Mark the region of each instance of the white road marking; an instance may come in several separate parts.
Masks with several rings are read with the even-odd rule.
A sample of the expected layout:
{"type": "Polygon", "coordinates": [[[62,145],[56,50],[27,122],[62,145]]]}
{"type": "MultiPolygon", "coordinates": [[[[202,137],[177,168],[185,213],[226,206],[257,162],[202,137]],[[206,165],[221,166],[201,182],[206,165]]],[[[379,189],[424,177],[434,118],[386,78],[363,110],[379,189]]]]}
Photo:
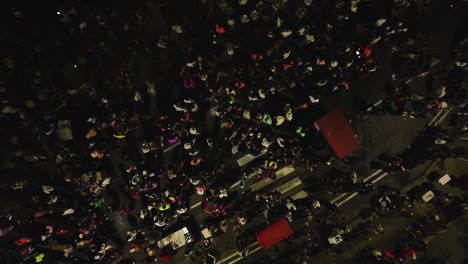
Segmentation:
{"type": "Polygon", "coordinates": [[[383,170],[381,169],[378,170],[363,180],[363,182],[366,182],[377,174],[381,172],[383,170]]]}
{"type": "Polygon", "coordinates": [[[251,185],[250,188],[251,190],[256,191],[262,188],[275,181],[279,180],[279,179],[284,177],[295,171],[295,169],[294,168],[284,167],[283,168],[277,171],[276,172],[276,179],[274,180],[270,179],[270,178],[262,180],[259,181],[251,185]]]}
{"type": "Polygon", "coordinates": [[[230,139],[234,138],[237,134],[239,132],[236,131],[235,130],[229,138],[230,139]]]}
{"type": "Polygon", "coordinates": [[[240,183],[238,180],[237,182],[230,186],[229,189],[231,189],[239,185],[240,183]]]}
{"type": "Polygon", "coordinates": [[[468,41],[468,38],[465,38],[459,45],[460,47],[465,45],[468,41]]]}
{"type": "Polygon", "coordinates": [[[450,111],[446,111],[444,114],[437,122],[439,124],[445,119],[449,112],[450,111]]]}
{"type": "Polygon", "coordinates": [[[371,106],[366,110],[368,111],[372,110],[374,108],[379,105],[383,102],[383,99],[380,99],[380,100],[373,104],[373,106],[371,106]]]}
{"type": "MultiPolygon", "coordinates": [[[[291,180],[276,188],[275,191],[277,191],[281,193],[281,199],[285,199],[290,196],[292,196],[292,194],[291,194],[288,196],[283,196],[283,194],[284,194],[295,188],[301,184],[302,184],[302,181],[298,178],[300,177],[295,177],[295,178],[291,180]]],[[[264,215],[266,219],[268,216],[268,209],[267,209],[263,211],[263,215],[264,215]]]]}
{"type": "MultiPolygon", "coordinates": [[[[363,182],[367,182],[370,179],[382,172],[382,169],[379,169],[363,180],[363,182]]],[[[335,203],[348,194],[350,193],[347,192],[342,194],[330,201],[330,203],[335,203]]]]}
{"type": "Polygon", "coordinates": [[[257,171],[252,172],[251,174],[247,175],[247,179],[249,179],[257,175],[257,171]]]}
{"type": "Polygon", "coordinates": [[[385,177],[386,176],[389,174],[387,172],[383,174],[377,178],[372,181],[372,184],[374,184],[385,177]]]}
{"type": "Polygon", "coordinates": [[[241,167],[247,164],[257,158],[264,155],[267,151],[267,149],[264,149],[259,155],[255,156],[251,154],[247,154],[242,157],[241,158],[237,160],[238,165],[241,167]]]}
{"type": "Polygon", "coordinates": [[[236,154],[238,151],[238,149],[239,145],[234,145],[236,146],[233,146],[231,150],[232,154],[236,154]]]}
{"type": "Polygon", "coordinates": [[[330,203],[334,203],[338,200],[342,198],[344,196],[348,194],[349,193],[344,193],[334,199],[330,201],[330,203]]]}
{"type": "Polygon", "coordinates": [[[290,197],[291,199],[296,200],[306,198],[308,197],[308,193],[303,190],[301,190],[301,191],[295,194],[290,197]]]}
{"type": "MultiPolygon", "coordinates": [[[[238,255],[238,254],[237,250],[236,252],[225,258],[219,261],[219,263],[222,263],[230,259],[231,259],[237,255],[238,255]]],[[[249,248],[253,246],[258,245],[258,242],[257,241],[253,243],[246,248],[249,248]]]]}
{"type": "Polygon", "coordinates": [[[335,205],[338,207],[339,207],[353,198],[358,195],[358,192],[356,192],[352,194],[344,200],[337,204],[335,205]]]}
{"type": "MultiPolygon", "coordinates": [[[[339,203],[335,205],[338,207],[339,207],[350,200],[358,195],[358,192],[355,192],[339,203]]],[[[372,181],[372,184],[374,184],[382,179],[388,175],[388,174],[386,171],[385,173],[381,175],[377,178],[372,181]]],[[[376,174],[375,172],[374,174],[368,177],[367,179],[368,179],[372,178],[370,177],[376,174]]],[[[339,198],[341,198],[340,196],[339,198]]]]}
{"type": "Polygon", "coordinates": [[[211,115],[214,116],[216,116],[216,113],[218,109],[219,105],[217,104],[215,105],[214,106],[209,109],[211,110],[209,110],[211,115]]]}
{"type": "Polygon", "coordinates": [[[429,126],[432,125],[432,124],[439,116],[442,112],[443,111],[438,111],[437,113],[431,120],[428,124],[429,126]]]}
{"type": "MultiPolygon", "coordinates": [[[[251,188],[252,190],[256,190],[260,189],[277,180],[295,171],[295,169],[294,168],[284,167],[276,172],[277,176],[278,177],[274,180],[268,179],[262,180],[252,185],[251,188]]],[[[299,183],[294,181],[294,185],[291,189],[298,186],[302,183],[298,177],[297,177],[292,180],[280,186],[280,187],[293,181],[294,180],[299,179],[299,183]]],[[[201,202],[198,202],[190,207],[190,209],[193,209],[201,205],[201,202]]],[[[238,180],[237,182],[230,186],[229,189],[231,189],[239,185],[240,183],[238,180]]],[[[282,194],[284,193],[283,191],[282,194]]]]}
{"type": "Polygon", "coordinates": [[[167,148],[163,150],[163,152],[167,152],[180,145],[180,141],[178,142],[177,142],[167,148]]]}
{"type": "MultiPolygon", "coordinates": [[[[277,188],[278,189],[290,182],[294,180],[294,187],[290,187],[283,189],[284,193],[288,191],[302,183],[298,177],[297,177],[277,188]],[[297,182],[296,178],[299,180],[297,182]]],[[[354,192],[349,196],[335,206],[339,207],[358,195],[358,192],[354,192]]],[[[377,178],[372,181],[372,185],[376,183],[388,175],[389,173],[385,172],[377,178]]],[[[363,180],[363,182],[366,182],[376,175],[383,171],[380,169],[375,172],[363,180]]],[[[239,254],[236,252],[218,262],[222,264],[227,260],[231,259],[235,256],[239,254]]],[[[442,114],[442,111],[438,111],[437,115],[427,124],[430,125],[442,114]]],[[[244,258],[241,255],[227,264],[233,264],[244,258]]],[[[349,193],[344,193],[332,200],[331,203],[333,203],[349,193]]],[[[259,251],[262,247],[257,247],[248,253],[247,256],[259,251]]],[[[445,111],[444,115],[440,118],[439,122],[443,121],[447,116],[449,111],[445,111]]],[[[382,101],[381,99],[373,105],[375,106],[379,105],[382,101]]],[[[190,208],[194,208],[200,205],[202,203],[197,203],[190,208]]],[[[258,242],[254,242],[254,243],[248,246],[248,248],[258,244],[258,242]]],[[[235,183],[231,188],[239,184],[240,183],[235,183]]],[[[242,158],[244,158],[248,155],[257,158],[249,154],[248,154],[242,158]]],[[[368,110],[372,109],[372,106],[368,110]]],[[[258,156],[257,157],[261,156],[262,154],[258,156]]],[[[240,164],[239,159],[238,162],[240,164]]]]}
{"type": "MultiPolygon", "coordinates": [[[[262,249],[261,247],[258,247],[254,249],[247,254],[245,255],[248,256],[262,249]]],[[[244,258],[241,256],[232,261],[227,264],[232,264],[236,263],[244,258]]]]}
{"type": "Polygon", "coordinates": [[[282,194],[284,194],[293,189],[301,184],[302,184],[302,182],[299,177],[296,177],[291,180],[276,188],[275,191],[277,191],[281,193],[282,194]]]}
{"type": "Polygon", "coordinates": [[[431,67],[433,67],[438,64],[441,60],[439,59],[435,60],[437,61],[432,62],[431,67]]]}
{"type": "Polygon", "coordinates": [[[201,202],[199,202],[195,204],[190,207],[190,209],[193,209],[201,205],[201,202]]]}
{"type": "MultiPolygon", "coordinates": [[[[268,152],[268,147],[266,148],[264,148],[259,155],[256,156],[251,154],[247,154],[242,157],[241,158],[237,160],[238,165],[241,167],[249,163],[255,159],[259,157],[264,155],[264,154],[268,152]]],[[[274,141],[270,141],[269,143],[269,147],[272,143],[273,144],[274,141]]]]}

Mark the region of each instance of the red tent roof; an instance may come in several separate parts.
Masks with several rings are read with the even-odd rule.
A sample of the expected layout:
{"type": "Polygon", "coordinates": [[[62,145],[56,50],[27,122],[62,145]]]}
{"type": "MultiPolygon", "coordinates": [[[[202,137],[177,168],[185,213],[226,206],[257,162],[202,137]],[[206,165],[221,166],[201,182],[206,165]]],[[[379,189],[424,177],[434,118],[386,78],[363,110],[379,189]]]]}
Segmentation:
{"type": "Polygon", "coordinates": [[[336,154],[340,159],[346,156],[355,150],[360,147],[360,142],[357,136],[354,132],[348,121],[340,110],[336,108],[324,116],[314,124],[322,133],[326,138],[336,154]]]}
{"type": "Polygon", "coordinates": [[[260,246],[265,249],[270,248],[274,245],[285,239],[294,233],[286,219],[286,218],[283,217],[278,221],[270,226],[266,229],[261,232],[257,235],[257,240],[260,246]]]}

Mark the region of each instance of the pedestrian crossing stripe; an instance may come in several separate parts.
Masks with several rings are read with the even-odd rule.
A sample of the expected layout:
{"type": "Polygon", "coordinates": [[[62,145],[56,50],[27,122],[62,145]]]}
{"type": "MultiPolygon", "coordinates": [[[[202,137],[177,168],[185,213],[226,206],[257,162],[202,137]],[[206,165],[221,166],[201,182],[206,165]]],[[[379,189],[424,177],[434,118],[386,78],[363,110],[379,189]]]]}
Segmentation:
{"type": "Polygon", "coordinates": [[[302,190],[301,191],[295,194],[290,197],[293,200],[297,200],[307,198],[309,195],[306,191],[302,190]]]}
{"type": "Polygon", "coordinates": [[[436,126],[442,122],[447,116],[449,113],[451,109],[443,109],[439,111],[438,111],[436,115],[432,118],[428,124],[430,126],[436,126]]]}
{"type": "Polygon", "coordinates": [[[259,181],[251,185],[250,188],[251,190],[255,191],[259,190],[276,181],[286,176],[295,171],[295,168],[293,168],[285,167],[277,171],[276,172],[276,177],[274,180],[270,178],[262,180],[259,181]]]}
{"type": "MultiPolygon", "coordinates": [[[[287,182],[280,186],[274,189],[274,191],[277,191],[281,193],[281,199],[285,199],[292,195],[292,194],[285,196],[288,192],[301,185],[302,183],[302,182],[299,177],[296,176],[296,177],[287,182]]],[[[263,211],[264,216],[267,217],[268,209],[263,211]]]]}
{"type": "MultiPolygon", "coordinates": [[[[339,207],[358,195],[358,192],[351,193],[345,192],[347,193],[343,193],[336,197],[331,200],[330,199],[330,203],[334,204],[338,207],[339,207]]],[[[389,174],[381,169],[379,169],[361,181],[365,183],[369,181],[373,184],[377,183],[379,181],[388,175],[389,174]]]]}
{"type": "Polygon", "coordinates": [[[238,165],[241,167],[249,163],[255,159],[264,155],[269,150],[265,149],[264,150],[263,149],[259,155],[257,155],[247,154],[242,157],[241,158],[237,160],[238,165]]]}
{"type": "Polygon", "coordinates": [[[296,177],[291,180],[273,190],[280,192],[282,195],[293,189],[298,186],[302,184],[302,182],[299,177],[296,176],[296,177]]]}

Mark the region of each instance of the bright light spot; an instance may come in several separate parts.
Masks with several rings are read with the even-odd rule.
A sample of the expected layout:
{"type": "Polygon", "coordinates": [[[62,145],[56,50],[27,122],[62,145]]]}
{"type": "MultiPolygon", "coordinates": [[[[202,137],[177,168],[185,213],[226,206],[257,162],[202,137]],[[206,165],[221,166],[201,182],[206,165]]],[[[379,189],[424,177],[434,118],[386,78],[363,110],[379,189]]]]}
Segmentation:
{"type": "Polygon", "coordinates": [[[77,65],[75,63],[74,67],[77,68],[77,65]]]}
{"type": "Polygon", "coordinates": [[[59,11],[57,11],[57,15],[61,15],[61,12],[59,11]]]}

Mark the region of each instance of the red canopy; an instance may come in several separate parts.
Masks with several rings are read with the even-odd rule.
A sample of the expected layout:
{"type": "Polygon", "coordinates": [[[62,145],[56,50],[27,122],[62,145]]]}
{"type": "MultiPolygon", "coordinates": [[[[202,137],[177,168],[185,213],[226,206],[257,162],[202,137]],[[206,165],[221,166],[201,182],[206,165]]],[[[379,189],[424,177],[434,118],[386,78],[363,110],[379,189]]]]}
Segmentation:
{"type": "Polygon", "coordinates": [[[354,132],[348,121],[340,110],[336,108],[324,116],[314,124],[322,133],[326,138],[336,154],[340,159],[346,156],[355,150],[360,147],[360,142],[357,136],[354,132]]]}
{"type": "Polygon", "coordinates": [[[281,218],[281,219],[264,230],[257,235],[257,240],[260,246],[265,249],[270,248],[274,245],[285,239],[294,233],[285,217],[281,218]]]}

